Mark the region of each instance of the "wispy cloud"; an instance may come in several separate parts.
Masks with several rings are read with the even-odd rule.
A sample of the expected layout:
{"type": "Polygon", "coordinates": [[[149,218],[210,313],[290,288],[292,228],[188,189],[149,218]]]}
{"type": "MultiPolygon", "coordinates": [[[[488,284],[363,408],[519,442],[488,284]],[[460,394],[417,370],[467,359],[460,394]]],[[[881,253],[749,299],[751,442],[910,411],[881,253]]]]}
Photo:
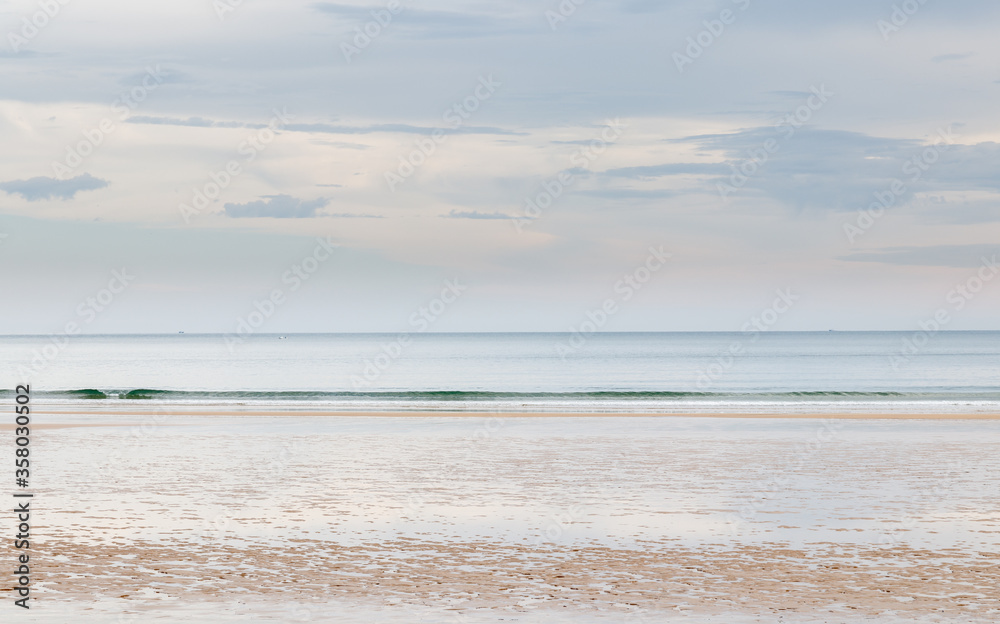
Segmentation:
{"type": "MultiPolygon", "coordinates": [[[[282,126],[285,131],[336,134],[402,133],[409,134],[430,135],[436,132],[454,135],[462,134],[475,135],[481,134],[490,135],[506,135],[519,136],[527,133],[513,131],[494,127],[463,126],[459,128],[420,126],[396,123],[361,126],[349,126],[320,123],[295,123],[282,126]]],[[[211,120],[200,117],[179,118],[152,116],[135,116],[127,120],[127,123],[154,125],[165,125],[210,128],[231,128],[264,129],[268,124],[234,121],[211,120]]]]}
{"type": "Polygon", "coordinates": [[[598,189],[577,191],[573,194],[608,199],[658,199],[678,196],[678,191],[667,189],[639,189],[617,188],[611,188],[607,189],[598,189]]]}
{"type": "Polygon", "coordinates": [[[867,262],[898,265],[908,265],[965,268],[980,266],[986,258],[995,261],[1000,251],[1000,244],[969,244],[967,245],[949,245],[892,247],[866,252],[860,252],[840,257],[841,260],[856,262],[867,262]]]}
{"type": "Polygon", "coordinates": [[[500,212],[487,213],[475,211],[461,211],[453,210],[445,215],[440,215],[441,218],[464,219],[490,220],[507,219],[511,219],[511,216],[500,212]]]}
{"type": "Polygon", "coordinates": [[[232,218],[310,218],[318,216],[316,211],[329,203],[328,199],[322,198],[306,201],[287,195],[281,194],[277,195],[265,196],[261,199],[242,204],[232,203],[225,204],[225,214],[232,218]]]}
{"type": "MultiPolygon", "coordinates": [[[[409,36],[443,38],[473,38],[539,32],[538,21],[519,20],[503,13],[480,13],[422,9],[408,7],[393,18],[393,30],[409,36]]],[[[319,12],[354,22],[372,20],[372,6],[364,6],[327,2],[311,4],[313,9],[319,12]]]]}
{"type": "Polygon", "coordinates": [[[57,198],[65,200],[71,199],[78,193],[83,191],[100,189],[109,186],[109,182],[88,174],[83,174],[66,180],[60,180],[56,178],[40,176],[24,180],[16,180],[0,183],[0,189],[10,194],[20,195],[28,201],[36,201],[57,198]]]}
{"type": "Polygon", "coordinates": [[[724,162],[657,165],[610,170],[600,174],[607,177],[648,178],[682,173],[715,174],[723,177],[706,179],[706,190],[713,190],[717,183],[725,183],[738,165],[746,161],[753,152],[761,153],[765,140],[777,140],[780,148],[755,166],[753,175],[749,176],[743,188],[749,194],[760,194],[800,209],[855,210],[871,203],[873,193],[884,189],[896,179],[904,182],[907,190],[898,197],[899,204],[910,202],[915,193],[937,191],[1000,191],[1000,180],[995,173],[1000,164],[1000,144],[992,142],[965,144],[955,142],[945,145],[940,134],[923,140],[880,137],[858,132],[801,127],[791,138],[783,139],[775,127],[758,127],[734,133],[692,136],[670,142],[695,144],[701,151],[717,152],[724,162]],[[942,145],[941,149],[928,148],[934,142],[942,145]]]}
{"type": "Polygon", "coordinates": [[[640,166],[612,169],[602,172],[602,176],[638,179],[654,178],[675,175],[722,175],[730,173],[730,168],[723,163],[673,163],[660,165],[640,166]]]}

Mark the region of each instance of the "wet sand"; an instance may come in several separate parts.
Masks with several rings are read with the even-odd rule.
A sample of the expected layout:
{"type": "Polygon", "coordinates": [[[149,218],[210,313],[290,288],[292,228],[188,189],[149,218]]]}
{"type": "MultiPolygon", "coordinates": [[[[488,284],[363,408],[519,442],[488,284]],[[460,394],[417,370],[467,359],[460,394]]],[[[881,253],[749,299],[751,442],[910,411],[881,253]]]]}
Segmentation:
{"type": "Polygon", "coordinates": [[[683,612],[706,616],[732,613],[878,616],[887,613],[903,617],[933,614],[965,622],[976,617],[1000,617],[1000,572],[996,553],[967,553],[899,547],[871,549],[820,543],[809,549],[796,549],[777,544],[731,548],[681,548],[667,543],[647,542],[639,549],[614,549],[599,544],[537,547],[480,542],[445,542],[408,539],[351,546],[317,540],[293,539],[284,544],[256,543],[227,544],[223,539],[171,545],[138,541],[98,544],[58,540],[46,541],[36,554],[43,562],[47,599],[80,601],[112,596],[137,604],[151,599],[210,602],[248,595],[305,607],[328,600],[369,602],[374,605],[431,605],[469,613],[525,614],[542,611],[587,614],[683,612]]]}
{"type": "MultiPolygon", "coordinates": [[[[446,622],[663,621],[712,622],[993,622],[1000,613],[1000,421],[959,418],[891,419],[643,417],[488,415],[329,416],[297,413],[247,418],[239,411],[208,416],[187,412],[167,425],[135,414],[74,414],[75,427],[38,429],[31,443],[36,460],[32,556],[37,607],[25,621],[224,621],[446,622]]],[[[0,559],[13,561],[12,544],[3,540],[0,559]]]]}

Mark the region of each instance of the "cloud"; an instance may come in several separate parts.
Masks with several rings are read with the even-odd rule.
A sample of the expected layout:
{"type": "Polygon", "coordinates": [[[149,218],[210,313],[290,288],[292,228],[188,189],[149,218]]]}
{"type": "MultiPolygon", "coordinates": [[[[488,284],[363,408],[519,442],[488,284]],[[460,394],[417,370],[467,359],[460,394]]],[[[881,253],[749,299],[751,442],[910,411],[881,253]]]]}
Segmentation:
{"type": "Polygon", "coordinates": [[[461,211],[453,210],[446,215],[440,215],[441,218],[464,219],[486,220],[509,219],[513,218],[512,216],[498,212],[486,213],[475,211],[461,211]]]}
{"type": "Polygon", "coordinates": [[[18,194],[28,201],[35,201],[54,198],[59,198],[65,200],[72,199],[78,192],[106,188],[110,182],[92,176],[88,173],[65,180],[60,180],[56,178],[40,176],[24,180],[15,180],[8,182],[0,183],[0,189],[10,194],[18,194]]]}
{"type": "Polygon", "coordinates": [[[259,123],[251,123],[232,121],[219,121],[206,119],[199,117],[189,117],[185,119],[178,118],[147,116],[134,116],[129,119],[128,123],[155,125],[168,125],[192,127],[221,128],[239,128],[262,129],[268,126],[267,124],[259,123]]]}
{"type": "Polygon", "coordinates": [[[317,145],[324,145],[341,149],[364,150],[371,149],[373,146],[360,143],[355,143],[343,141],[335,141],[320,139],[312,139],[312,144],[317,145]]]}
{"type": "MultiPolygon", "coordinates": [[[[321,123],[295,123],[282,126],[282,130],[297,132],[340,134],[405,133],[409,134],[430,135],[436,132],[452,135],[476,135],[480,134],[497,135],[526,136],[526,132],[518,132],[494,127],[462,126],[458,128],[421,126],[397,123],[379,124],[364,126],[346,126],[321,123]]],[[[166,125],[209,128],[235,128],[262,129],[268,127],[268,124],[233,121],[220,121],[207,119],[200,117],[179,118],[148,116],[133,116],[126,123],[153,125],[166,125]]]]}
{"type": "Polygon", "coordinates": [[[657,199],[674,197],[678,195],[678,191],[667,189],[617,189],[612,188],[608,189],[584,190],[574,192],[575,195],[587,196],[608,199],[657,199]]]}
{"type": "Polygon", "coordinates": [[[338,218],[368,218],[381,219],[386,218],[382,215],[369,214],[347,213],[324,213],[316,216],[338,218]]]}
{"type": "Polygon", "coordinates": [[[444,127],[416,126],[398,123],[380,124],[365,126],[338,126],[320,123],[312,123],[310,124],[289,124],[284,128],[293,131],[341,134],[399,133],[430,135],[436,132],[441,132],[445,134],[477,134],[523,136],[528,134],[524,132],[517,132],[496,127],[462,126],[458,128],[444,127]]]}
{"type": "MultiPolygon", "coordinates": [[[[922,145],[919,141],[875,137],[857,132],[801,127],[791,137],[774,127],[766,126],[733,133],[692,136],[681,141],[694,143],[701,149],[722,153],[727,165],[740,166],[750,164],[750,174],[732,196],[763,194],[798,209],[855,210],[870,203],[872,193],[885,188],[893,178],[900,177],[904,161],[922,145]],[[768,140],[776,141],[777,151],[767,154],[763,147],[768,140]],[[751,161],[751,154],[757,154],[758,162],[751,161]],[[767,155],[766,161],[761,156],[761,152],[767,155]]],[[[730,175],[709,181],[713,192],[718,184],[731,184],[730,175]]],[[[907,200],[913,195],[910,189],[903,200],[907,200]]]]}
{"type": "Polygon", "coordinates": [[[951,245],[891,247],[869,252],[858,252],[837,259],[854,262],[869,262],[896,265],[907,265],[964,268],[981,266],[985,261],[996,262],[996,258],[1000,251],[1000,244],[970,244],[968,245],[951,245]]]}
{"type": "Polygon", "coordinates": [[[601,173],[601,177],[645,179],[682,174],[719,175],[705,181],[704,192],[716,193],[720,184],[734,187],[733,196],[766,196],[798,209],[854,210],[870,205],[874,192],[885,191],[897,180],[904,184],[906,190],[896,197],[896,206],[910,202],[916,193],[940,191],[1000,191],[1000,180],[995,173],[1000,164],[1000,143],[961,144],[959,135],[939,131],[923,140],[879,137],[857,132],[800,127],[790,136],[778,128],[765,126],[724,134],[697,135],[668,141],[672,143],[694,144],[700,151],[717,153],[724,161],[717,163],[678,163],[613,169],[601,173]],[[774,140],[777,150],[767,154],[763,147],[768,140],[774,140]],[[750,172],[745,178],[734,177],[736,167],[750,172]]]}
{"type": "Polygon", "coordinates": [[[674,175],[725,175],[731,173],[731,169],[723,163],[672,163],[668,164],[645,166],[640,166],[612,169],[605,171],[601,175],[609,177],[617,177],[637,179],[653,178],[674,175]]]}
{"type": "Polygon", "coordinates": [[[328,199],[322,198],[306,201],[287,195],[281,194],[265,196],[261,199],[243,204],[229,203],[224,205],[226,216],[233,218],[310,218],[318,216],[316,211],[328,204],[328,199]]]}
{"type": "Polygon", "coordinates": [[[986,198],[976,200],[954,201],[938,195],[927,195],[914,203],[912,211],[919,216],[924,223],[935,224],[939,223],[964,225],[1000,222],[1000,203],[995,199],[986,198]]]}
{"type": "MultiPolygon", "coordinates": [[[[394,15],[386,29],[423,38],[473,38],[517,34],[531,34],[538,31],[530,22],[518,21],[503,13],[483,14],[465,13],[443,10],[433,10],[405,7],[402,11],[394,15]]],[[[373,21],[373,7],[327,2],[311,4],[314,10],[343,19],[359,22],[373,21]]]]}
{"type": "MultiPolygon", "coordinates": [[[[942,130],[922,139],[885,138],[858,132],[819,129],[814,127],[761,126],[728,133],[695,135],[665,141],[692,147],[708,160],[715,156],[716,162],[674,162],[614,168],[599,172],[571,171],[574,175],[587,176],[603,183],[597,189],[577,190],[573,194],[609,199],[655,200],[689,193],[718,195],[720,185],[726,185],[732,197],[768,198],[799,210],[853,211],[872,204],[875,192],[885,192],[898,179],[905,189],[895,197],[895,205],[908,204],[918,194],[948,191],[973,191],[1000,192],[1000,179],[994,173],[1000,165],[1000,143],[961,144],[961,135],[942,130]],[[669,180],[673,176],[705,176],[694,185],[665,181],[661,188],[636,188],[619,182],[629,181],[669,180]],[[736,172],[741,168],[750,174],[737,177],[736,172]],[[764,145],[776,145],[769,153],[764,145]]],[[[937,207],[932,207],[925,220],[932,219],[937,207]]]]}

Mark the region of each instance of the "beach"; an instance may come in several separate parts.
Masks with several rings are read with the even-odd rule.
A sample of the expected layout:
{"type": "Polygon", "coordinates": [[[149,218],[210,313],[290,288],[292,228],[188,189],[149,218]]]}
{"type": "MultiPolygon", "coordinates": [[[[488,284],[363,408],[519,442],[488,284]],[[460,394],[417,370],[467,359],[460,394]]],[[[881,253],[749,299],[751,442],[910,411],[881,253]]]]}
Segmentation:
{"type": "MultiPolygon", "coordinates": [[[[231,353],[220,335],[82,337],[30,380],[31,610],[17,613],[27,622],[427,622],[483,623],[616,622],[778,623],[991,622],[1000,618],[998,563],[1000,548],[1000,390],[995,381],[1000,332],[943,334],[907,367],[896,368],[890,357],[904,333],[762,334],[737,360],[719,360],[717,354],[741,334],[631,334],[594,336],[584,349],[562,357],[559,334],[420,335],[368,383],[365,372],[388,338],[383,335],[253,336],[231,353]]],[[[0,369],[33,366],[41,337],[0,337],[0,369]]],[[[10,458],[16,447],[12,420],[0,424],[0,451],[10,458]]],[[[4,539],[0,555],[11,562],[18,552],[4,539]]],[[[0,401],[15,404],[14,392],[0,387],[0,401]]]]}
{"type": "Polygon", "coordinates": [[[997,124],[1000,1],[777,2],[682,0],[473,2],[455,0],[110,2],[0,2],[8,49],[0,50],[4,94],[0,102],[0,448],[0,624],[288,623],[385,624],[1000,624],[1000,135],[997,124]]]}
{"type": "Polygon", "coordinates": [[[905,418],[899,415],[770,417],[510,414],[327,414],[285,410],[170,408],[170,415],[149,406],[67,409],[63,405],[39,408],[33,442],[39,467],[35,488],[35,605],[26,621],[62,621],[93,616],[99,621],[145,621],[182,616],[188,621],[519,621],[864,622],[901,621],[988,622],[1000,617],[998,558],[1000,547],[1000,423],[994,414],[905,418]]]}

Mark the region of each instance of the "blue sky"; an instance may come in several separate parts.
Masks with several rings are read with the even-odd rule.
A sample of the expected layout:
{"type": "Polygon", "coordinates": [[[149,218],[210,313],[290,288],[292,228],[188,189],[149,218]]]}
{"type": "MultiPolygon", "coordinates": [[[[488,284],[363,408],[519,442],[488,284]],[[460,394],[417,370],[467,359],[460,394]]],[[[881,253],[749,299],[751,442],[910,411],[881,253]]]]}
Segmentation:
{"type": "MultiPolygon", "coordinates": [[[[567,331],[614,294],[618,281],[644,264],[650,246],[664,246],[672,258],[608,320],[605,330],[738,330],[787,288],[801,297],[772,329],[913,329],[947,303],[949,292],[973,279],[1000,249],[1000,129],[995,118],[1000,84],[999,5],[987,1],[802,3],[786,0],[518,2],[326,2],[202,0],[136,3],[0,1],[0,261],[3,265],[0,333],[55,333],[123,267],[137,276],[84,332],[228,332],[276,288],[290,289],[281,277],[311,254],[321,237],[338,247],[268,320],[262,331],[398,331],[453,278],[468,288],[434,323],[431,331],[567,331]]],[[[949,329],[1000,329],[1000,280],[986,280],[950,322],[949,329]]]]}

